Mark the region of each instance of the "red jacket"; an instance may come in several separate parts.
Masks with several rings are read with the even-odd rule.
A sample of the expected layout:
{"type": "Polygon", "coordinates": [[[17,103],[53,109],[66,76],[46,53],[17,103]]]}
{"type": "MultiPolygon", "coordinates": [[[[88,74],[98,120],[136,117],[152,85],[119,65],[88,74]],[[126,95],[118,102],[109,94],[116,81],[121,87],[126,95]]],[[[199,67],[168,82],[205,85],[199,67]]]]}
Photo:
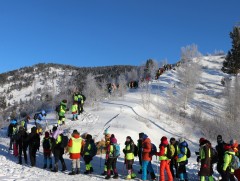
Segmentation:
{"type": "Polygon", "coordinates": [[[152,160],[152,156],[150,155],[151,149],[151,140],[149,138],[145,138],[147,139],[143,140],[142,145],[142,150],[143,148],[142,153],[142,160],[145,161],[151,161],[152,160]]]}
{"type": "Polygon", "coordinates": [[[161,142],[161,144],[159,146],[160,152],[157,152],[156,155],[159,156],[164,156],[165,154],[165,150],[168,144],[168,140],[167,139],[163,139],[161,142]]]}
{"type": "MultiPolygon", "coordinates": [[[[80,151],[79,149],[79,153],[70,153],[70,159],[80,159],[81,156],[80,151]]],[[[71,138],[70,139],[68,143],[68,147],[72,147],[73,146],[73,142],[71,138]]],[[[80,138],[80,135],[78,134],[73,134],[72,136],[77,139],[78,138],[80,138]]],[[[83,140],[81,143],[81,150],[83,147],[83,140]]]]}

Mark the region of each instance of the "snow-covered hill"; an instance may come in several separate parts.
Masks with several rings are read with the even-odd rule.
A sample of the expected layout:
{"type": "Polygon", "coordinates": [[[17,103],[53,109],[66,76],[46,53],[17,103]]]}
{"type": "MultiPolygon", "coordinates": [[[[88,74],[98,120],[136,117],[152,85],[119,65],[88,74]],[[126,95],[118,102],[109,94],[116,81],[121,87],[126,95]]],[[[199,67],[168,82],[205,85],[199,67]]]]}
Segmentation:
{"type": "MultiPolygon", "coordinates": [[[[112,100],[107,99],[99,103],[99,109],[93,109],[89,107],[85,108],[86,112],[80,116],[79,121],[70,121],[71,115],[67,115],[67,121],[63,129],[70,134],[75,128],[82,133],[91,133],[97,142],[103,138],[103,130],[109,126],[110,133],[114,133],[122,149],[127,135],[131,136],[136,143],[138,137],[138,133],[142,132],[146,133],[155,145],[158,145],[162,136],[173,137],[177,138],[184,137],[187,141],[192,152],[192,156],[189,160],[188,167],[189,180],[194,181],[198,180],[197,174],[199,169],[194,152],[198,150],[198,140],[202,135],[198,128],[194,127],[189,115],[188,119],[174,116],[169,113],[168,104],[170,100],[168,92],[174,88],[177,93],[182,90],[178,87],[179,79],[176,71],[172,70],[160,76],[159,80],[154,81],[149,84],[152,88],[151,103],[149,110],[144,109],[142,103],[142,97],[143,93],[141,89],[135,90],[131,90],[125,95],[124,99],[120,98],[112,100]]],[[[81,159],[81,175],[70,176],[65,173],[53,173],[47,170],[43,170],[43,161],[42,148],[37,154],[37,167],[31,168],[25,165],[18,165],[15,157],[8,152],[8,146],[9,140],[6,136],[6,129],[2,129],[0,140],[0,179],[3,180],[94,180],[104,180],[104,176],[99,175],[103,172],[104,155],[97,155],[93,161],[94,174],[90,176],[83,174],[84,168],[84,163],[81,159]]],[[[197,91],[193,99],[188,105],[187,114],[191,115],[198,106],[201,106],[203,114],[210,117],[222,111],[223,102],[222,93],[223,87],[221,84],[221,80],[224,75],[220,70],[224,57],[216,56],[201,57],[200,63],[203,71],[201,75],[201,80],[197,87],[197,91]]],[[[117,166],[120,176],[119,180],[123,180],[127,173],[124,164],[123,153],[121,153],[117,166]]],[[[47,129],[51,129],[56,122],[56,118],[54,113],[47,114],[48,125],[47,129]]],[[[67,163],[68,170],[71,170],[71,161],[68,155],[63,155],[67,163]]],[[[159,162],[154,156],[153,162],[155,173],[159,168],[159,162]]],[[[134,166],[134,170],[138,171],[140,167],[136,157],[134,166]]],[[[33,121],[30,122],[29,128],[33,125],[33,121]]],[[[212,142],[213,146],[217,143],[212,142]]],[[[142,176],[138,175],[139,179],[142,176]]]]}

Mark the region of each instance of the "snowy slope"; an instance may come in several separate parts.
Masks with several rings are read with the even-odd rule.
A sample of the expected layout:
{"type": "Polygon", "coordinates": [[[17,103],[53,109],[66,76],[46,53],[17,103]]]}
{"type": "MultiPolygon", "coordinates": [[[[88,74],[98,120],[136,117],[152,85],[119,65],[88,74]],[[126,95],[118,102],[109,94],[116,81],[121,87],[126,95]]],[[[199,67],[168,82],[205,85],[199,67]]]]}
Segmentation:
{"type": "MultiPolygon", "coordinates": [[[[126,136],[131,136],[136,143],[139,131],[146,133],[155,145],[159,145],[162,136],[173,137],[178,138],[183,137],[188,141],[192,154],[188,165],[189,181],[199,180],[197,175],[199,167],[196,162],[196,157],[194,152],[198,150],[198,140],[201,136],[197,130],[193,130],[191,126],[191,122],[185,122],[177,120],[168,113],[165,107],[168,100],[167,91],[179,82],[176,71],[172,70],[161,76],[158,80],[151,83],[152,91],[151,99],[152,101],[151,109],[148,111],[143,108],[141,101],[141,90],[128,92],[124,99],[120,99],[113,101],[108,100],[101,102],[99,110],[86,108],[86,113],[80,117],[79,121],[75,122],[70,121],[71,115],[67,115],[67,121],[63,129],[71,133],[73,129],[78,129],[81,134],[86,132],[92,134],[97,142],[103,138],[103,130],[110,125],[109,132],[114,133],[121,146],[121,150],[123,149],[126,136]]],[[[104,177],[99,174],[103,171],[104,155],[98,155],[93,161],[94,174],[90,176],[82,175],[70,176],[65,173],[53,173],[47,170],[43,170],[43,161],[42,148],[37,154],[37,167],[31,168],[25,165],[22,166],[17,164],[17,159],[8,152],[8,146],[9,140],[6,136],[6,130],[1,130],[0,145],[0,180],[104,180],[104,177]]],[[[201,64],[203,67],[203,73],[201,79],[201,83],[197,86],[201,87],[194,96],[194,100],[189,105],[189,113],[193,112],[196,105],[203,105],[203,113],[210,116],[220,111],[223,99],[221,99],[221,92],[223,88],[220,83],[221,78],[225,75],[219,70],[222,64],[223,58],[216,56],[202,57],[201,64]]],[[[123,162],[123,155],[121,153],[117,166],[120,176],[119,180],[123,180],[126,173],[123,162]]],[[[48,125],[48,129],[51,129],[52,125],[56,123],[55,114],[51,113],[47,115],[48,125]]],[[[68,155],[64,155],[67,165],[68,170],[71,170],[71,161],[68,155]]],[[[157,166],[159,162],[153,157],[154,170],[157,171],[157,166]]],[[[134,166],[135,171],[139,171],[139,165],[137,157],[134,166]]],[[[84,170],[84,163],[81,159],[81,174],[84,170]]],[[[29,128],[34,124],[32,120],[29,128]]],[[[138,175],[139,179],[142,176],[138,175]]]]}

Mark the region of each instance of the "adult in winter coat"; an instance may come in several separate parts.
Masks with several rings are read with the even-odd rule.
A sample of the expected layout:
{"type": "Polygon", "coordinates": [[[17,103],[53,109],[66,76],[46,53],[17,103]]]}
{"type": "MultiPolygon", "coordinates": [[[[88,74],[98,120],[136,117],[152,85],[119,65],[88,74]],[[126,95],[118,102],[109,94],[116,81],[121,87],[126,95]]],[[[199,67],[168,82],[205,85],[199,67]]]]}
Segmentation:
{"type": "Polygon", "coordinates": [[[234,168],[233,170],[230,166],[232,159],[235,154],[234,150],[233,149],[231,144],[225,144],[224,147],[225,153],[224,151],[224,156],[223,171],[223,181],[235,181],[234,174],[234,168]]]}
{"type": "Polygon", "coordinates": [[[159,146],[160,152],[157,152],[157,156],[159,156],[160,164],[160,181],[165,181],[165,174],[164,176],[165,169],[168,176],[168,181],[173,181],[172,175],[170,169],[170,160],[167,156],[167,152],[171,150],[168,150],[168,142],[167,137],[163,136],[161,139],[161,142],[159,146]]]}
{"type": "Polygon", "coordinates": [[[83,95],[80,93],[75,93],[74,96],[74,101],[76,101],[78,106],[78,115],[79,115],[83,112],[83,108],[84,100],[83,95]]]}
{"type": "Polygon", "coordinates": [[[61,101],[60,105],[60,109],[58,113],[59,118],[58,121],[58,125],[64,125],[65,123],[65,114],[67,110],[67,100],[62,100],[64,101],[61,101]]]}
{"type": "Polygon", "coordinates": [[[56,135],[53,133],[58,132],[59,132],[56,126],[54,126],[52,130],[53,132],[52,134],[54,135],[52,139],[52,152],[54,156],[54,168],[51,170],[54,172],[58,172],[58,163],[60,159],[62,166],[62,171],[63,171],[67,170],[65,162],[63,158],[64,150],[64,149],[61,145],[62,140],[62,136],[59,134],[56,135]]]}
{"type": "Polygon", "coordinates": [[[133,171],[134,155],[134,143],[131,137],[129,136],[126,137],[125,148],[124,147],[123,151],[125,155],[125,161],[126,167],[128,171],[128,175],[127,175],[126,179],[133,179],[137,176],[136,175],[133,171]]]}
{"type": "Polygon", "coordinates": [[[140,174],[142,174],[142,138],[144,134],[142,131],[140,134],[139,132],[139,138],[137,142],[138,151],[138,155],[140,167],[140,170],[137,172],[140,174]]]}
{"type": "Polygon", "coordinates": [[[94,155],[93,154],[94,145],[92,144],[94,144],[94,140],[92,139],[92,135],[88,134],[87,133],[86,137],[83,150],[83,159],[84,157],[86,172],[85,170],[84,174],[89,174],[93,172],[93,168],[91,162],[93,158],[94,155]]]}
{"type": "Polygon", "coordinates": [[[42,142],[43,150],[44,160],[44,164],[43,169],[46,169],[47,167],[47,162],[49,159],[49,169],[52,169],[52,159],[51,155],[52,149],[52,140],[48,131],[45,132],[45,137],[44,137],[42,142]]]}
{"type": "Polygon", "coordinates": [[[142,148],[142,180],[147,180],[147,171],[149,171],[151,176],[151,179],[155,180],[156,178],[154,171],[152,167],[151,160],[152,160],[151,149],[152,145],[151,147],[151,141],[145,133],[143,137],[142,148]]]}
{"type": "Polygon", "coordinates": [[[106,159],[107,173],[107,177],[106,175],[105,179],[110,179],[111,177],[111,171],[112,169],[114,174],[113,178],[115,179],[118,179],[118,172],[116,166],[117,161],[117,157],[118,156],[114,155],[114,150],[117,149],[113,147],[117,144],[117,140],[114,135],[111,135],[110,141],[110,145],[109,143],[106,149],[106,159]]]}
{"type": "Polygon", "coordinates": [[[22,154],[23,152],[25,164],[27,164],[28,160],[27,162],[27,152],[28,142],[27,138],[28,140],[28,135],[24,128],[24,127],[20,126],[19,129],[19,130],[15,137],[17,146],[18,146],[18,150],[19,164],[22,164],[22,154]]]}
{"type": "Polygon", "coordinates": [[[170,168],[172,175],[173,178],[179,178],[178,173],[178,169],[177,158],[176,160],[177,156],[177,151],[178,141],[175,141],[177,140],[173,137],[171,138],[170,139],[170,148],[173,155],[173,157],[171,159],[170,164],[170,168]],[[175,170],[176,173],[174,175],[174,168],[175,170]]]}
{"type": "Polygon", "coordinates": [[[186,166],[188,162],[187,155],[187,149],[188,145],[184,138],[180,138],[179,140],[179,144],[177,148],[177,156],[178,170],[180,181],[188,181],[188,176],[186,170],[186,166]]]}
{"type": "Polygon", "coordinates": [[[14,135],[17,133],[17,121],[13,119],[14,120],[11,120],[9,125],[8,128],[8,136],[10,139],[9,150],[13,150],[14,135]]]}
{"type": "Polygon", "coordinates": [[[29,134],[27,139],[29,144],[29,154],[31,165],[32,166],[36,166],[36,153],[38,149],[39,151],[40,143],[40,137],[38,133],[37,134],[37,129],[36,127],[32,127],[31,129],[31,133],[29,134]]]}
{"type": "Polygon", "coordinates": [[[218,135],[217,138],[217,142],[216,149],[218,157],[217,168],[218,173],[220,174],[223,179],[223,167],[224,159],[223,161],[224,155],[224,148],[225,142],[223,140],[221,135],[218,135]]]}
{"type": "Polygon", "coordinates": [[[209,141],[203,138],[200,138],[199,142],[200,146],[199,153],[201,164],[200,170],[199,173],[200,179],[201,181],[205,181],[205,177],[207,176],[209,181],[214,181],[213,176],[213,167],[211,161],[212,152],[211,149],[211,145],[209,141]]]}
{"type": "Polygon", "coordinates": [[[71,175],[79,174],[80,172],[80,160],[81,154],[80,154],[82,149],[83,143],[81,136],[80,138],[80,133],[76,130],[74,130],[70,139],[68,143],[68,150],[70,154],[70,159],[72,159],[72,172],[68,174],[71,175]]]}

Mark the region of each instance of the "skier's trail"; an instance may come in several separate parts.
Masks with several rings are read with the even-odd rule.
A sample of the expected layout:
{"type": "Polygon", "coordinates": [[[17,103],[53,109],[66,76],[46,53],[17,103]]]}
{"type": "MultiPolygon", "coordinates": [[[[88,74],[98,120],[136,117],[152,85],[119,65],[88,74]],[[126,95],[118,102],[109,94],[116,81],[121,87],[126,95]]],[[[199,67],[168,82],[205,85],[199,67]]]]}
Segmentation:
{"type": "MultiPolygon", "coordinates": [[[[140,117],[141,118],[146,120],[150,122],[154,125],[160,129],[165,132],[173,135],[177,137],[183,137],[180,135],[176,134],[169,131],[157,124],[153,121],[150,119],[144,117],[138,114],[133,108],[134,107],[132,107],[128,105],[118,103],[106,102],[101,102],[105,104],[110,104],[119,106],[123,106],[128,108],[132,110],[134,114],[140,117]]],[[[197,144],[190,140],[186,138],[185,138],[187,141],[192,143],[192,144],[197,146],[197,144]]],[[[113,119],[109,120],[112,121],[112,120],[113,119]]]]}

